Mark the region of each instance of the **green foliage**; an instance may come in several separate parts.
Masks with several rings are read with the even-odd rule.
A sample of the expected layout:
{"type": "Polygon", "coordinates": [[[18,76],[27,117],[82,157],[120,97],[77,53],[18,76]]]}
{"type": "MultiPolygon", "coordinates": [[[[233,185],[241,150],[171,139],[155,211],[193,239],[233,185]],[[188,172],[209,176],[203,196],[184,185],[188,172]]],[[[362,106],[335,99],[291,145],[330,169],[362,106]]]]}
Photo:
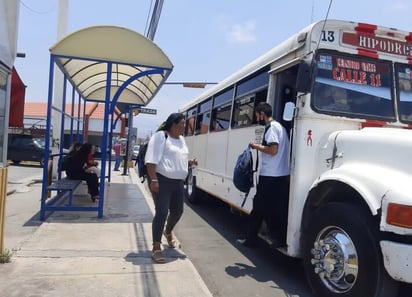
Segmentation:
{"type": "Polygon", "coordinates": [[[13,252],[7,249],[5,249],[0,252],[0,264],[9,263],[13,254],[13,252]]]}

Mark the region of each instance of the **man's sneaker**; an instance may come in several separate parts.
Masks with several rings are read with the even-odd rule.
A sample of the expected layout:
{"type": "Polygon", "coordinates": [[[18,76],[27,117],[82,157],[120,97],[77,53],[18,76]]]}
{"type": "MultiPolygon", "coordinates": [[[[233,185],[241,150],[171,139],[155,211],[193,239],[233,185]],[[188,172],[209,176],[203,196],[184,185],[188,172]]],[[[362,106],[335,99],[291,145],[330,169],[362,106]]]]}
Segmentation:
{"type": "Polygon", "coordinates": [[[241,244],[246,247],[252,248],[256,246],[256,241],[255,241],[248,239],[237,239],[236,241],[240,244],[241,244]]]}

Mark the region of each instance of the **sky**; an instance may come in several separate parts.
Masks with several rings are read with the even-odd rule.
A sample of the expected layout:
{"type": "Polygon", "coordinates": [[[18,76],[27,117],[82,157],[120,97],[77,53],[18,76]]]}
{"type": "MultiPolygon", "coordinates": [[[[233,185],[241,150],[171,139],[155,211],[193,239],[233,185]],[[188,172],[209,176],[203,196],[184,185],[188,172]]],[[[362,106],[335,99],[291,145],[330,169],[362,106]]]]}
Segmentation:
{"type": "MultiPolygon", "coordinates": [[[[274,0],[210,0],[206,1],[190,0],[164,0],[160,21],[153,41],[160,47],[175,66],[167,82],[195,81],[208,82],[218,82],[252,61],[311,23],[326,18],[331,3],[328,18],[362,22],[412,31],[412,0],[308,0],[290,0],[286,1],[274,0]]],[[[25,53],[27,57],[15,59],[15,67],[26,86],[26,102],[47,102],[48,78],[50,55],[49,48],[58,41],[57,25],[58,21],[59,0],[20,0],[18,40],[18,52],[25,53]]],[[[112,25],[125,27],[145,35],[151,10],[154,0],[118,0],[114,1],[94,0],[69,0],[67,35],[88,26],[105,25],[112,25]]],[[[204,89],[184,88],[180,85],[164,85],[147,107],[157,109],[157,115],[140,114],[134,118],[133,124],[138,130],[138,137],[144,137],[154,132],[170,113],[175,112],[206,90],[204,89]]]]}

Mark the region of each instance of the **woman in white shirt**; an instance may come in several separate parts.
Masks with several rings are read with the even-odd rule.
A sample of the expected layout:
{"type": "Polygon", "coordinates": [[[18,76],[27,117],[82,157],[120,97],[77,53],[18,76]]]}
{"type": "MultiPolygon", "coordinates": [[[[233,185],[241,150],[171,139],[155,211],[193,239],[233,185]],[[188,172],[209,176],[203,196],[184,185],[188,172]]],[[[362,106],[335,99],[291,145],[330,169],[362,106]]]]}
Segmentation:
{"type": "Polygon", "coordinates": [[[161,248],[161,240],[162,234],[166,237],[169,247],[176,248],[176,242],[171,232],[181,217],[183,212],[184,190],[184,181],[188,173],[188,166],[197,165],[196,160],[188,160],[189,152],[184,139],[182,135],[185,128],[185,119],[183,114],[179,113],[172,113],[167,119],[163,127],[152,136],[149,142],[145,158],[145,162],[149,179],[149,188],[153,195],[155,207],[155,213],[152,224],[153,247],[152,252],[152,257],[155,262],[160,263],[165,263],[161,248]]]}

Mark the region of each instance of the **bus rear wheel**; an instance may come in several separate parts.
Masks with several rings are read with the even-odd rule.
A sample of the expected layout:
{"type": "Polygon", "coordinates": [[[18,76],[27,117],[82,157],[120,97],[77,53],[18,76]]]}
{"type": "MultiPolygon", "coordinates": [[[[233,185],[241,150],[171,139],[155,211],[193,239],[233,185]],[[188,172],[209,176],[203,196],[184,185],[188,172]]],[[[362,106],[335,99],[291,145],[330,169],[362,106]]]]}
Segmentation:
{"type": "Polygon", "coordinates": [[[381,297],[393,297],[397,295],[398,283],[389,277],[383,266],[383,260],[372,217],[361,212],[357,207],[340,203],[333,203],[322,207],[313,214],[305,236],[304,257],[305,272],[310,285],[316,296],[329,297],[343,296],[348,297],[370,296],[381,297]]]}

